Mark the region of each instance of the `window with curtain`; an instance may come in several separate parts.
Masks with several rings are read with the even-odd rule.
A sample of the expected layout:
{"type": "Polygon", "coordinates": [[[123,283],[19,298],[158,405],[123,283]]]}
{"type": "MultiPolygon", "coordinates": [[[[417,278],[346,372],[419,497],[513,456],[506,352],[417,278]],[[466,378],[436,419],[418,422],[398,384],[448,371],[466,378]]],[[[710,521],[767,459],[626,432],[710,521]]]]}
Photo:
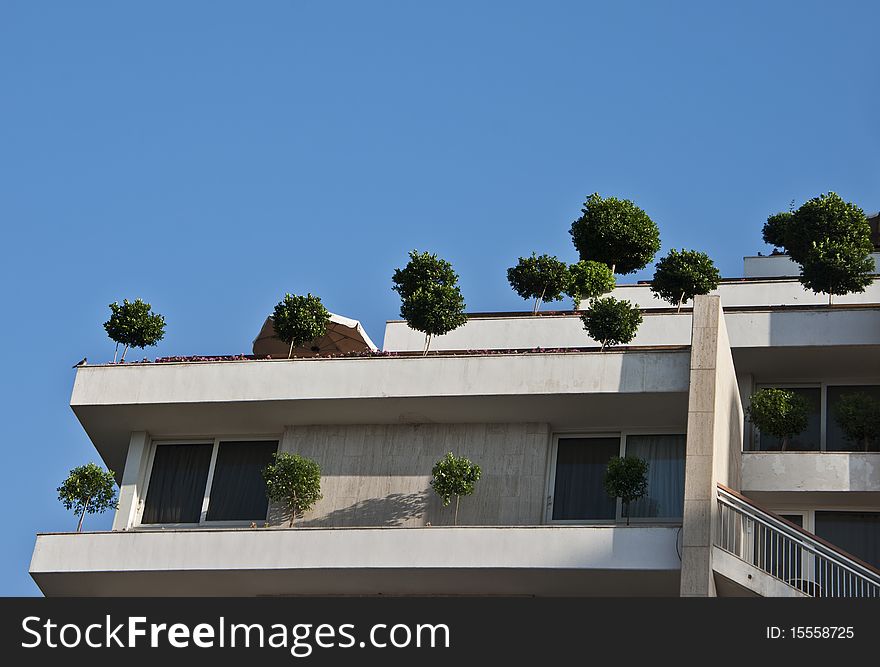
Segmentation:
{"type": "Polygon", "coordinates": [[[624,454],[641,458],[649,462],[647,495],[630,505],[630,517],[637,518],[681,519],[683,514],[686,435],[627,435],[624,454]]]}
{"type": "MultiPolygon", "coordinates": [[[[807,399],[810,407],[807,429],[799,435],[789,439],[787,451],[820,451],[821,437],[821,387],[778,387],[802,396],[807,399]]],[[[760,433],[755,428],[756,449],[762,451],[781,451],[782,440],[773,436],[760,433]]]]}
{"type": "Polygon", "coordinates": [[[221,441],[219,445],[210,493],[210,498],[207,515],[207,521],[261,521],[266,518],[268,503],[262,471],[272,460],[272,456],[277,450],[277,442],[255,441],[221,441]]]}
{"type": "Polygon", "coordinates": [[[815,511],[815,534],[860,559],[880,569],[880,512],[843,512],[815,511]]]}
{"type": "Polygon", "coordinates": [[[199,523],[214,444],[169,444],[156,446],[141,523],[146,524],[183,523],[199,523]]]}
{"type": "MultiPolygon", "coordinates": [[[[874,386],[828,386],[826,401],[827,410],[826,417],[826,451],[864,451],[864,443],[847,440],[843,431],[835,418],[835,407],[844,394],[863,393],[880,400],[880,386],[874,386]]],[[[872,451],[877,451],[877,442],[872,444],[872,451]]]]}
{"type": "Polygon", "coordinates": [[[616,516],[616,501],[608,496],[604,489],[603,480],[608,461],[614,456],[619,455],[620,441],[618,437],[606,438],[567,437],[558,439],[552,516],[553,520],[614,520],[616,516]]]}

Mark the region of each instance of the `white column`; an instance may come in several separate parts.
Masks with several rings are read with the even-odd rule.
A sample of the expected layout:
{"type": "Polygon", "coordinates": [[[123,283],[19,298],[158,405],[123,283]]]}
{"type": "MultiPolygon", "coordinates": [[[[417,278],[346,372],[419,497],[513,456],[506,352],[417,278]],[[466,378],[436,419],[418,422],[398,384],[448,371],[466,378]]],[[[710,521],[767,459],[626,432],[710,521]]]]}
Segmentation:
{"type": "Polygon", "coordinates": [[[128,530],[135,522],[139,503],[145,491],[142,487],[146,476],[146,466],[149,447],[149,436],[147,432],[139,431],[131,433],[125,466],[120,487],[118,507],[114,519],[112,530],[128,530]]]}

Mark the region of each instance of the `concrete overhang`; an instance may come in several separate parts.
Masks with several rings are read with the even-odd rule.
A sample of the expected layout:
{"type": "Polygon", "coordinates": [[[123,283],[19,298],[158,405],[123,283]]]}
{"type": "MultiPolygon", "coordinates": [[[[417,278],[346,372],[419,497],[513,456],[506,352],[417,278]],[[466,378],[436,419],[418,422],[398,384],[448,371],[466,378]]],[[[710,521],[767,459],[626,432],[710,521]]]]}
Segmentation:
{"type": "Polygon", "coordinates": [[[653,351],[507,354],[413,357],[343,358],[110,365],[78,367],[70,405],[109,468],[121,474],[131,431],[148,431],[152,436],[183,437],[243,434],[278,434],[287,426],[300,424],[477,423],[529,422],[551,423],[555,428],[620,427],[621,422],[636,427],[683,427],[686,421],[689,362],[688,349],[653,351]]]}
{"type": "Polygon", "coordinates": [[[538,526],[530,527],[471,527],[202,530],[130,531],[126,532],[38,534],[30,569],[31,576],[46,596],[97,595],[101,596],[374,595],[677,595],[680,575],[676,527],[599,526],[538,526]]]}

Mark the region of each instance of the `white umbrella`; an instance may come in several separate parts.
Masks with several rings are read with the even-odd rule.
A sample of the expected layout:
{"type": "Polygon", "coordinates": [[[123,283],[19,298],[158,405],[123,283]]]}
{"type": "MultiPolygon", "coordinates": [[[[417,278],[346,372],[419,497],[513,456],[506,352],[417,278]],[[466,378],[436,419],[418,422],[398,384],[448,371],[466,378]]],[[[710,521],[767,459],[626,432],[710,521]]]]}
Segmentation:
{"type": "MultiPolygon", "coordinates": [[[[302,346],[293,348],[292,356],[301,357],[311,357],[332,354],[341,354],[355,352],[377,351],[377,347],[371,340],[359,321],[330,313],[327,330],[324,335],[302,346]]],[[[253,342],[253,355],[258,356],[270,356],[274,358],[288,358],[289,345],[280,340],[274,330],[273,319],[270,315],[265,321],[257,337],[253,342]]]]}

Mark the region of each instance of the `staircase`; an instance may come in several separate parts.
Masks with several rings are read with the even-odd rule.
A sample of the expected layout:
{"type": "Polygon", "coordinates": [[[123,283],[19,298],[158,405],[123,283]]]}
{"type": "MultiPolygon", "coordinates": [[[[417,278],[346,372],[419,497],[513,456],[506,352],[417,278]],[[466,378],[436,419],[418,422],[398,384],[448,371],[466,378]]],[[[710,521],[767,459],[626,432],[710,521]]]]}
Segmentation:
{"type": "Polygon", "coordinates": [[[757,506],[747,498],[720,484],[717,490],[718,514],[715,547],[736,559],[724,558],[716,559],[720,564],[727,562],[728,571],[720,574],[737,581],[742,586],[758,593],[781,595],[817,597],[880,597],[880,571],[782,518],[757,506]],[[730,563],[741,565],[735,574],[730,574],[730,563]]]}

